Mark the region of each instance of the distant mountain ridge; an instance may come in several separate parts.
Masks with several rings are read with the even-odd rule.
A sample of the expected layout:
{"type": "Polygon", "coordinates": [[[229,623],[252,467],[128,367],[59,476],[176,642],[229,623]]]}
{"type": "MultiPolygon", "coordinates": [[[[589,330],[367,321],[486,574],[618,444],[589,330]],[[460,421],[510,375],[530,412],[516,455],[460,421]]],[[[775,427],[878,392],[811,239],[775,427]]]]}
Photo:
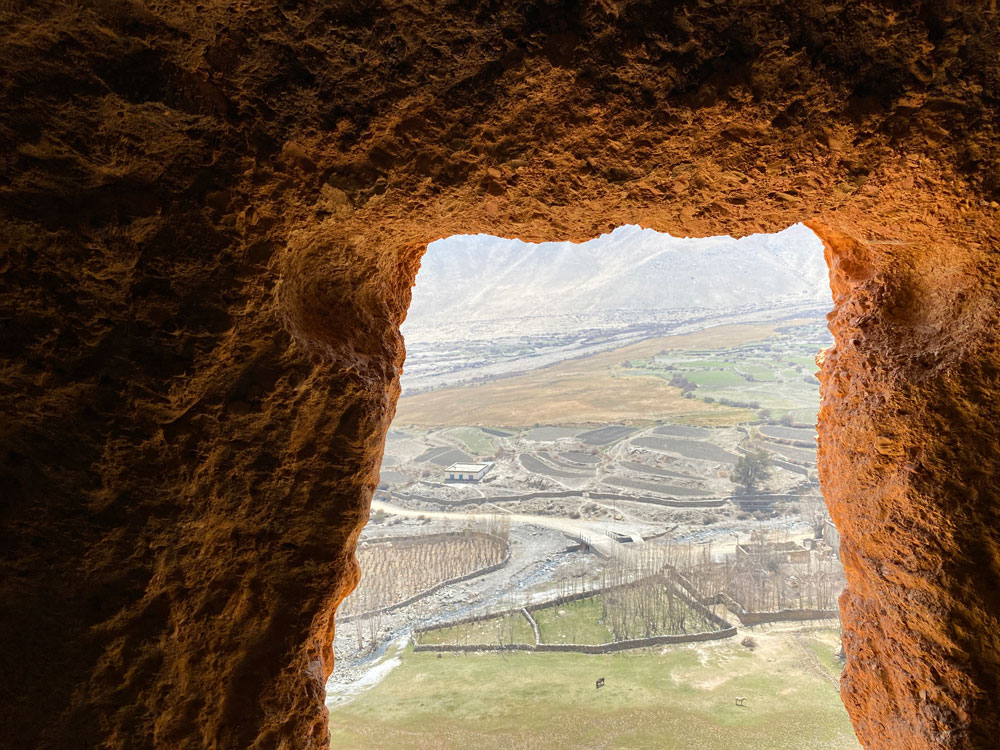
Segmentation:
{"type": "Polygon", "coordinates": [[[726,236],[696,239],[675,237],[629,224],[591,241],[532,244],[484,235],[451,237],[431,244],[423,259],[403,333],[410,344],[461,335],[462,329],[538,332],[602,326],[613,320],[646,323],[672,311],[697,308],[707,312],[830,303],[830,293],[821,240],[800,223],[778,233],[736,239],[726,236]]]}

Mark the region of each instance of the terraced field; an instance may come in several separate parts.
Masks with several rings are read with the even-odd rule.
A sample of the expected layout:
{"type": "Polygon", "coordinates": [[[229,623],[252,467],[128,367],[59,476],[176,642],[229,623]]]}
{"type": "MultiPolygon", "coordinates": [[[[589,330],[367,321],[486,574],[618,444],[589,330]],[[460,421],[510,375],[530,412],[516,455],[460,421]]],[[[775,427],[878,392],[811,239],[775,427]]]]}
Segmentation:
{"type": "Polygon", "coordinates": [[[575,436],[580,429],[573,428],[549,426],[537,427],[527,431],[523,436],[525,439],[540,442],[547,442],[563,438],[575,436]]]}
{"type": "Polygon", "coordinates": [[[567,471],[553,467],[543,462],[531,454],[520,454],[519,459],[524,468],[531,472],[545,476],[575,479],[585,479],[590,476],[588,473],[567,471]]]}
{"type": "Polygon", "coordinates": [[[551,453],[539,452],[538,457],[546,463],[558,468],[579,473],[592,473],[596,467],[594,463],[588,464],[584,464],[568,461],[562,458],[561,455],[554,455],[551,453]]]}
{"type": "Polygon", "coordinates": [[[759,429],[764,436],[808,442],[814,442],[816,438],[816,433],[814,428],[804,428],[790,427],[779,425],[762,425],[759,429]]]}
{"type": "Polygon", "coordinates": [[[707,438],[711,436],[711,431],[705,428],[683,425],[664,425],[654,429],[653,433],[659,435],[678,437],[703,438],[707,438]]]}
{"type": "Polygon", "coordinates": [[[584,444],[597,446],[609,444],[626,437],[637,430],[633,427],[615,425],[611,425],[578,434],[577,436],[584,444]]]}
{"type": "Polygon", "coordinates": [[[646,474],[666,477],[699,480],[699,478],[693,475],[669,470],[632,461],[622,461],[620,465],[633,471],[646,474]]]}
{"type": "Polygon", "coordinates": [[[577,452],[565,452],[560,454],[561,457],[570,462],[581,464],[596,464],[600,462],[600,456],[577,452]]]}
{"type": "Polygon", "coordinates": [[[457,462],[468,462],[474,460],[468,454],[458,449],[447,446],[438,446],[429,449],[413,460],[417,462],[429,462],[439,466],[445,467],[457,462]]]}
{"type": "Polygon", "coordinates": [[[646,482],[629,478],[608,477],[603,480],[605,484],[620,488],[641,490],[662,495],[680,497],[702,497],[712,495],[708,491],[656,482],[646,482]]]}
{"type": "Polygon", "coordinates": [[[816,464],[816,452],[810,450],[783,445],[775,443],[765,443],[761,446],[769,452],[778,454],[794,462],[806,464],[816,464]]]}
{"type": "Polygon", "coordinates": [[[508,437],[516,433],[510,431],[493,428],[481,427],[480,429],[485,433],[497,437],[508,437]]]}
{"type": "Polygon", "coordinates": [[[447,430],[445,433],[448,437],[458,439],[473,453],[483,455],[492,455],[495,450],[495,444],[492,436],[482,429],[475,427],[460,427],[447,430]]]}
{"type": "Polygon", "coordinates": [[[735,464],[738,459],[736,455],[708,442],[674,438],[652,437],[640,437],[633,440],[632,444],[660,451],[678,454],[690,458],[721,463],[735,464]]]}

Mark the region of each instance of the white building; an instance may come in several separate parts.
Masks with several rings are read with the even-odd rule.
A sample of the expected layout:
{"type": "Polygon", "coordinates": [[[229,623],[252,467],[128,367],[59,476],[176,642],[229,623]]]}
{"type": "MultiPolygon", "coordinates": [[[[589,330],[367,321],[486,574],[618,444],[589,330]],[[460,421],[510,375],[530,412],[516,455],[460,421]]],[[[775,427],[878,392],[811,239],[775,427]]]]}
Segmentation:
{"type": "Polygon", "coordinates": [[[486,473],[494,466],[494,462],[477,462],[475,463],[455,463],[448,467],[446,471],[446,481],[466,481],[475,482],[481,480],[486,473]]]}

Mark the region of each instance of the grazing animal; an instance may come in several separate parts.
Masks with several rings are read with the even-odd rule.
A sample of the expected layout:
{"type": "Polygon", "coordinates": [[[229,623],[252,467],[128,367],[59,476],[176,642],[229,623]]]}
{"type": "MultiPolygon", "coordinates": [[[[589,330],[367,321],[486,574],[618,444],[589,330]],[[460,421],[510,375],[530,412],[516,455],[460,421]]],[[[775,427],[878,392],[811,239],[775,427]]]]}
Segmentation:
{"type": "Polygon", "coordinates": [[[599,689],[605,685],[605,679],[606,678],[602,677],[596,680],[596,689],[599,689]]]}
{"type": "Polygon", "coordinates": [[[736,697],[735,700],[735,705],[745,707],[746,703],[747,697],[736,697]]]}

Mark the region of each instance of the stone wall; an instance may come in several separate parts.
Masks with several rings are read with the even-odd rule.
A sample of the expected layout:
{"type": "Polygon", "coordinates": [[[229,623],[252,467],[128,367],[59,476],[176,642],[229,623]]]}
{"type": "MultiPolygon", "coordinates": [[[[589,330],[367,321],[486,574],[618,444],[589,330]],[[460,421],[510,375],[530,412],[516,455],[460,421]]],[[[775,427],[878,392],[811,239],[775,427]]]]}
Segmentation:
{"type": "MultiPolygon", "coordinates": [[[[542,643],[538,627],[531,614],[539,610],[581,600],[609,590],[603,587],[586,590],[517,608],[467,617],[446,623],[417,629],[414,633],[414,651],[495,652],[507,650],[565,652],[599,654],[664,645],[725,639],[737,635],[737,629],[693,597],[682,587],[674,586],[675,592],[710,622],[718,626],[718,630],[689,634],[671,634],[624,640],[601,644],[552,644],[542,643]],[[535,634],[536,644],[422,644],[418,642],[420,633],[441,628],[484,621],[516,613],[521,612],[530,623],[535,634]]],[[[664,579],[664,585],[673,585],[664,579]]],[[[624,584],[611,589],[630,585],[624,584]]]]}
{"type": "Polygon", "coordinates": [[[751,627],[756,625],[780,622],[794,622],[814,620],[838,620],[839,612],[835,610],[797,609],[783,609],[771,612],[734,611],[733,613],[738,617],[742,625],[751,627]]]}
{"type": "Polygon", "coordinates": [[[560,597],[551,600],[505,611],[464,618],[453,622],[417,630],[415,636],[428,630],[488,620],[521,611],[532,626],[536,640],[536,644],[421,644],[415,640],[413,651],[485,652],[497,652],[509,650],[548,652],[569,652],[599,654],[665,645],[725,639],[737,635],[737,629],[696,601],[688,599],[688,603],[711,621],[719,625],[719,629],[700,633],[663,635],[598,644],[549,644],[541,642],[538,627],[530,613],[541,609],[583,599],[601,593],[601,588],[560,597]]]}
{"type": "Polygon", "coordinates": [[[503,645],[493,644],[441,644],[431,645],[415,644],[413,651],[418,652],[436,651],[449,652],[463,652],[467,653],[484,652],[516,651],[603,654],[613,653],[618,651],[714,640],[722,640],[737,635],[737,629],[732,626],[724,629],[694,634],[666,635],[626,640],[603,644],[507,644],[503,645]]]}

